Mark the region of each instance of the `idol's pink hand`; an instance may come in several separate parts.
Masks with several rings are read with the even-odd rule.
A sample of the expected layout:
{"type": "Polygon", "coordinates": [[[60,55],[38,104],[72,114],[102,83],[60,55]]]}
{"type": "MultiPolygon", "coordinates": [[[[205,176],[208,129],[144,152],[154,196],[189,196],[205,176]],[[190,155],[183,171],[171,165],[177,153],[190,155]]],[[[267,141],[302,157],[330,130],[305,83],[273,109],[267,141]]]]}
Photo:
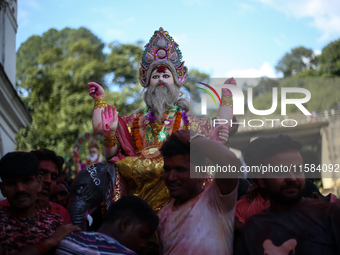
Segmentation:
{"type": "Polygon", "coordinates": [[[212,132],[212,139],[220,143],[227,142],[228,142],[229,135],[229,131],[227,126],[222,125],[218,125],[220,126],[215,127],[212,132]]]}
{"type": "Polygon", "coordinates": [[[107,105],[103,111],[102,109],[102,123],[104,132],[107,132],[116,131],[118,124],[118,113],[116,110],[115,106],[111,106],[109,103],[108,107],[107,105]]]}
{"type": "Polygon", "coordinates": [[[236,87],[236,82],[234,78],[232,77],[228,79],[224,82],[224,84],[228,84],[235,85],[236,87]]]}
{"type": "MultiPolygon", "coordinates": [[[[224,82],[224,84],[228,84],[236,86],[236,82],[234,78],[232,77],[228,79],[224,82]]],[[[232,96],[232,92],[228,89],[226,88],[222,88],[222,94],[224,95],[228,95],[232,96]]]]}
{"type": "Polygon", "coordinates": [[[95,99],[99,97],[105,96],[105,93],[103,88],[99,84],[94,82],[90,82],[89,84],[88,82],[89,94],[90,96],[95,99]]]}

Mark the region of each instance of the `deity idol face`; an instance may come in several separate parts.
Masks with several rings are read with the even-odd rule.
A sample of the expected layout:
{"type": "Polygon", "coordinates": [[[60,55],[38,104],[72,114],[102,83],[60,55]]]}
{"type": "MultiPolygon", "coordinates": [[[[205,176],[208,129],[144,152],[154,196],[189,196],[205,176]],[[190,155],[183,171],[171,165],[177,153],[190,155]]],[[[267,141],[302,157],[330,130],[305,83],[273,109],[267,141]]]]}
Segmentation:
{"type": "Polygon", "coordinates": [[[92,162],[96,161],[96,160],[98,157],[98,149],[94,147],[90,147],[92,148],[89,148],[89,154],[87,155],[87,159],[92,162]]]}
{"type": "Polygon", "coordinates": [[[174,85],[174,79],[172,74],[171,71],[163,66],[160,66],[152,72],[150,82],[150,86],[156,86],[164,87],[164,84],[161,84],[164,82],[170,85],[174,85]]]}
{"type": "Polygon", "coordinates": [[[97,149],[93,147],[89,149],[89,152],[91,156],[92,156],[96,155],[98,151],[97,150],[97,149]]]}
{"type": "Polygon", "coordinates": [[[148,86],[144,95],[144,100],[147,106],[151,108],[155,114],[156,119],[159,123],[163,117],[163,115],[166,111],[169,108],[177,102],[180,92],[178,86],[174,82],[173,76],[170,70],[166,69],[164,66],[160,66],[152,72],[150,79],[150,86],[148,86]]]}

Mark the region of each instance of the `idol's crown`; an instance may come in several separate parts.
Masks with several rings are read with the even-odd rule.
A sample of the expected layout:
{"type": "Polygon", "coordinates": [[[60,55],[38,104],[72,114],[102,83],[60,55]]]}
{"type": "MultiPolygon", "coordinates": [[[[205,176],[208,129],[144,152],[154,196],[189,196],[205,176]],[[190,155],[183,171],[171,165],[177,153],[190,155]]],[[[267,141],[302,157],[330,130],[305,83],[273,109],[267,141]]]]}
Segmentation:
{"type": "Polygon", "coordinates": [[[175,83],[180,86],[184,85],[187,79],[187,69],[182,61],[182,54],[177,43],[174,40],[167,31],[164,31],[162,27],[160,29],[154,32],[154,34],[146,45],[143,53],[141,66],[140,71],[140,81],[142,86],[146,87],[149,81],[150,75],[152,70],[149,70],[157,65],[163,65],[170,69],[174,73],[175,83]]]}
{"type": "Polygon", "coordinates": [[[148,66],[155,60],[160,59],[164,59],[168,60],[175,66],[182,61],[182,54],[177,44],[167,31],[164,31],[162,27],[157,31],[155,31],[149,42],[145,45],[145,49],[143,54],[142,61],[143,65],[148,66]]]}

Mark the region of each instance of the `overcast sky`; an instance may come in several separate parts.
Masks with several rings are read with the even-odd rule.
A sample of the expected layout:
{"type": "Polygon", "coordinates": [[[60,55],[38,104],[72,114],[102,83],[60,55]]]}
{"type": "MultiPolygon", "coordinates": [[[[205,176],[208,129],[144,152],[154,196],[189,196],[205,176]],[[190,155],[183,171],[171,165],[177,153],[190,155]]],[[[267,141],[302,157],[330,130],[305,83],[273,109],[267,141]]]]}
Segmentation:
{"type": "Polygon", "coordinates": [[[138,40],[148,42],[154,31],[161,27],[168,31],[179,45],[183,55],[183,59],[189,68],[193,67],[208,73],[213,77],[258,77],[262,76],[275,77],[280,76],[275,71],[274,67],[283,55],[294,47],[302,45],[319,53],[324,46],[340,37],[340,7],[339,0],[247,0],[241,1],[209,0],[134,1],[100,0],[96,1],[82,0],[18,0],[18,19],[17,48],[32,35],[41,35],[49,29],[54,28],[60,30],[66,27],[77,28],[83,26],[89,29],[107,44],[114,41],[125,43],[132,43],[138,40]]]}

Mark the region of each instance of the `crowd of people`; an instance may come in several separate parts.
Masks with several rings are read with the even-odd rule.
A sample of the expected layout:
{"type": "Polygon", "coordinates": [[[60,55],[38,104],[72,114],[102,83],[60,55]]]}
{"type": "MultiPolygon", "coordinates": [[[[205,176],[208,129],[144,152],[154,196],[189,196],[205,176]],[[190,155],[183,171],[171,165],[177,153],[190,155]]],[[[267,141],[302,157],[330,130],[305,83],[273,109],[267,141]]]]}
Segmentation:
{"type": "MultiPolygon", "coordinates": [[[[202,158],[206,158],[215,164],[239,166],[238,158],[225,145],[186,130],[178,130],[162,146],[161,151],[164,161],[164,172],[163,177],[172,200],[157,213],[145,201],[136,196],[124,196],[110,205],[102,224],[97,231],[85,231],[71,224],[69,214],[65,208],[67,204],[68,185],[58,178],[64,160],[51,150],[43,149],[27,152],[11,152],[1,158],[0,163],[1,191],[7,199],[0,202],[0,254],[134,254],[145,251],[146,243],[157,229],[160,254],[340,254],[340,204],[334,195],[323,196],[313,182],[300,173],[289,172],[284,175],[274,174],[265,178],[253,178],[254,185],[243,185],[247,180],[231,176],[224,178],[216,173],[215,177],[209,185],[203,186],[204,176],[190,177],[190,170],[196,165],[202,164],[202,158]],[[190,148],[203,157],[195,157],[190,162],[190,148]],[[238,198],[240,192],[246,195],[238,198]]],[[[244,153],[244,160],[247,165],[302,165],[303,161],[300,151],[301,145],[287,136],[280,135],[279,137],[258,138],[250,143],[244,153]]]]}
{"type": "MultiPolygon", "coordinates": [[[[89,95],[95,99],[92,122],[94,133],[103,136],[103,153],[107,163],[93,163],[99,161],[98,146],[92,147],[91,155],[87,159],[87,167],[83,170],[78,156],[75,152],[75,170],[78,174],[69,187],[66,176],[62,169],[65,160],[49,149],[41,149],[28,152],[9,152],[0,159],[0,189],[6,199],[0,202],[0,255],[9,254],[177,254],[183,255],[258,254],[277,255],[302,254],[340,254],[340,206],[335,195],[323,196],[311,179],[307,180],[302,172],[290,171],[252,176],[232,170],[227,175],[223,172],[195,171],[213,166],[228,169],[238,169],[242,166],[284,166],[290,169],[303,165],[300,143],[285,135],[258,138],[249,143],[242,151],[241,161],[229,148],[229,138],[237,132],[237,124],[232,127],[226,124],[213,126],[210,118],[201,118],[189,115],[190,103],[179,89],[188,80],[188,71],[184,64],[178,45],[168,33],[161,28],[154,33],[145,48],[139,73],[139,80],[145,91],[144,96],[145,108],[138,110],[129,116],[119,116],[115,107],[106,103],[104,90],[99,83],[88,83],[89,95]]],[[[222,88],[218,118],[237,122],[233,113],[232,93],[228,88],[222,88]]],[[[232,77],[224,82],[229,86],[236,86],[236,81],[232,77]]]]}

